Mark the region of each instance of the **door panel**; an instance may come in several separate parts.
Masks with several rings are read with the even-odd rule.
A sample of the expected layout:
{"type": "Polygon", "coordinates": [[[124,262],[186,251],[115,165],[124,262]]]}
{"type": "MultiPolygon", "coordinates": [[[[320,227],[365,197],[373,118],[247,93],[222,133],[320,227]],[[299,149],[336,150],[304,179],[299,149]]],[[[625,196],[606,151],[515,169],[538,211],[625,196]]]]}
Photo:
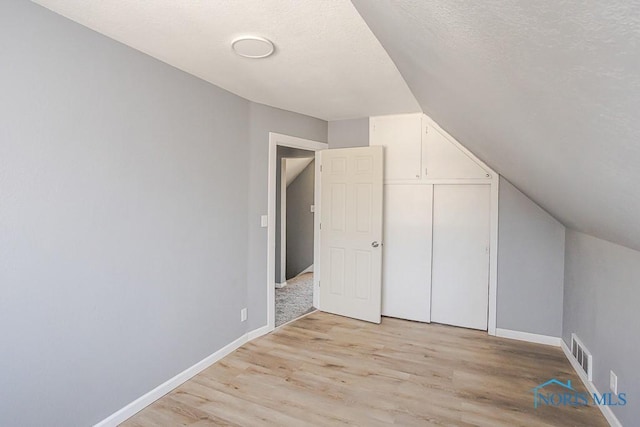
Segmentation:
{"type": "Polygon", "coordinates": [[[432,300],[431,320],[435,322],[483,330],[487,330],[490,224],[490,185],[434,185],[433,229],[432,300]]]}
{"type": "Polygon", "coordinates": [[[427,132],[423,137],[423,148],[422,152],[423,160],[422,164],[425,178],[434,179],[445,179],[449,178],[456,179],[464,178],[471,179],[485,179],[491,176],[483,167],[470,157],[432,126],[430,126],[427,132]]]}
{"type": "Polygon", "coordinates": [[[329,266],[330,276],[330,280],[329,284],[330,288],[330,292],[334,295],[338,295],[340,296],[344,295],[344,282],[345,260],[345,250],[342,248],[332,248],[330,250],[329,266]]]}
{"type": "Polygon", "coordinates": [[[320,263],[321,267],[320,290],[320,307],[324,311],[378,323],[380,322],[381,308],[382,201],[383,155],[382,147],[363,147],[346,149],[326,150],[321,153],[322,170],[321,175],[321,198],[320,263]]]}
{"type": "Polygon", "coordinates": [[[385,153],[385,181],[394,180],[414,181],[421,178],[422,126],[422,114],[410,114],[370,117],[370,146],[385,146],[389,149],[385,153]]]}
{"type": "Polygon", "coordinates": [[[382,311],[382,315],[417,321],[429,322],[431,305],[431,261],[432,207],[433,185],[405,185],[391,184],[385,186],[384,234],[382,311]]]}

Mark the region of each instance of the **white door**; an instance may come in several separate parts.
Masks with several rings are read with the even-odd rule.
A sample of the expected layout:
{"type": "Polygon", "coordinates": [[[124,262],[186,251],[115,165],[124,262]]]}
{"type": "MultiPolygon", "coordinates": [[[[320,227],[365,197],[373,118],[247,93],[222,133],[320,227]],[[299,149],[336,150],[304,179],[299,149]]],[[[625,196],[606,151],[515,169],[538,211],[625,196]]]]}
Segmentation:
{"type": "Polygon", "coordinates": [[[490,226],[490,185],[434,185],[432,279],[432,298],[431,321],[446,324],[483,330],[487,330],[490,226]]]}
{"type": "Polygon", "coordinates": [[[383,147],[363,147],[343,149],[327,150],[321,152],[321,171],[320,282],[320,309],[324,311],[377,323],[381,321],[381,287],[383,182],[383,147]]]}
{"type": "Polygon", "coordinates": [[[432,240],[432,207],[433,185],[426,185],[387,184],[384,188],[384,237],[382,303],[382,315],[417,321],[429,322],[431,303],[431,262],[432,240]]]}

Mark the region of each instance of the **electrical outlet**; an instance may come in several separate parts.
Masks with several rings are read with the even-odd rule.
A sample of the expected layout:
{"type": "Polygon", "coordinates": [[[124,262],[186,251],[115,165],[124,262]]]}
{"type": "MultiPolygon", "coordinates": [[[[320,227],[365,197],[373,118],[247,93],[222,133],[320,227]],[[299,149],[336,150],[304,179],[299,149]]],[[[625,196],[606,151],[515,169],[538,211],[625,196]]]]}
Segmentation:
{"type": "Polygon", "coordinates": [[[247,320],[247,308],[243,308],[242,310],[241,308],[241,322],[243,322],[247,320]]]}
{"type": "Polygon", "coordinates": [[[618,379],[616,374],[612,371],[610,371],[610,388],[613,393],[617,395],[618,394],[617,390],[618,386],[618,379]]]}

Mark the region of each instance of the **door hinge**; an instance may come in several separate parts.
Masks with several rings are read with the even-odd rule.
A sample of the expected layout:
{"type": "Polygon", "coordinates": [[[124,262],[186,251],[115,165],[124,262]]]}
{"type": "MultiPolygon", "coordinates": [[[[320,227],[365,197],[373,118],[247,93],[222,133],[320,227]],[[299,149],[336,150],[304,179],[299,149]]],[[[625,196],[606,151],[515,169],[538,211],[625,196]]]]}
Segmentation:
{"type": "Polygon", "coordinates": [[[320,222],[319,227],[320,231],[322,229],[322,225],[320,222]]]}
{"type": "Polygon", "coordinates": [[[425,134],[428,134],[428,128],[429,130],[428,126],[426,127],[425,128],[425,134]]]}
{"type": "Polygon", "coordinates": [[[323,166],[321,164],[320,166],[320,172],[324,171],[323,170],[323,166]]]}

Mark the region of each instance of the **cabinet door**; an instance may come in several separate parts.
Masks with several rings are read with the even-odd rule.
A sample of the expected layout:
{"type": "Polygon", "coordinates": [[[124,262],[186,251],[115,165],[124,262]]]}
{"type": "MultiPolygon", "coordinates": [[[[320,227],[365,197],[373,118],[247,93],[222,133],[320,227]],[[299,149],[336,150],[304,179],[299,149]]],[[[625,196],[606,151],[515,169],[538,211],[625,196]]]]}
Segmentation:
{"type": "Polygon", "coordinates": [[[433,185],[385,184],[384,238],[383,257],[382,315],[411,320],[430,322],[431,290],[432,193],[433,185]]]}
{"type": "Polygon", "coordinates": [[[422,172],[424,177],[428,179],[486,179],[492,177],[487,170],[486,170],[470,156],[462,150],[442,134],[435,127],[424,125],[425,132],[423,132],[422,161],[422,172]]]}
{"type": "Polygon", "coordinates": [[[407,114],[403,115],[370,117],[370,146],[379,145],[385,147],[385,181],[412,181],[419,180],[421,176],[422,143],[421,138],[422,114],[407,114]]]}

